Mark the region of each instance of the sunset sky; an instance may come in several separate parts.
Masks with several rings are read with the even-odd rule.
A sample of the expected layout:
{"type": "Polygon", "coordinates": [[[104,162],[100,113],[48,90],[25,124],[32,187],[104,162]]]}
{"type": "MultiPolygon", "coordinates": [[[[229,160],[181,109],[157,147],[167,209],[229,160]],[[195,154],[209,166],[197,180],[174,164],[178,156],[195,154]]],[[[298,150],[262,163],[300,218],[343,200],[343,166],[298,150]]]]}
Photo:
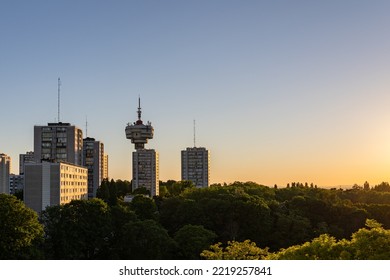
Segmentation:
{"type": "Polygon", "coordinates": [[[137,99],[140,94],[144,121],[151,121],[156,133],[147,147],[156,149],[160,155],[160,180],[180,180],[180,150],[193,146],[193,119],[197,122],[196,145],[205,147],[211,151],[211,183],[254,181],[261,184],[282,186],[294,181],[313,183],[322,186],[362,184],[367,180],[371,185],[390,180],[390,1],[329,0],[325,1],[232,1],[228,0],[166,1],[131,0],[97,1],[42,1],[2,0],[0,4],[0,152],[12,157],[12,172],[18,173],[18,154],[33,150],[33,126],[57,121],[57,78],[61,77],[61,121],[71,123],[85,130],[86,115],[88,119],[88,136],[104,142],[109,158],[109,175],[115,179],[131,179],[131,154],[133,147],[124,132],[126,123],[136,121],[137,99]]]}

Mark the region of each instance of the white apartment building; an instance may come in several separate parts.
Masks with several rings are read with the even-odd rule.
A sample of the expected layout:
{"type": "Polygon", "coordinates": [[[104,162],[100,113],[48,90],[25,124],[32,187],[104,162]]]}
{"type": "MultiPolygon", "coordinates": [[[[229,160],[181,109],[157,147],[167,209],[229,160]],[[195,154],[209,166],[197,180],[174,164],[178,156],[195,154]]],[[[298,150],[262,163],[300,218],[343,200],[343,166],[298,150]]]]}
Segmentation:
{"type": "Polygon", "coordinates": [[[31,163],[25,165],[25,172],[24,201],[27,206],[38,212],[45,210],[47,206],[59,205],[68,203],[73,200],[88,199],[88,170],[84,167],[72,164],[60,162],[43,162],[41,163],[31,163]]]}
{"type": "Polygon", "coordinates": [[[181,180],[187,180],[192,181],[196,187],[200,188],[209,186],[210,170],[210,155],[209,151],[204,148],[200,147],[195,147],[193,148],[188,148],[185,150],[181,151],[181,180]]]}

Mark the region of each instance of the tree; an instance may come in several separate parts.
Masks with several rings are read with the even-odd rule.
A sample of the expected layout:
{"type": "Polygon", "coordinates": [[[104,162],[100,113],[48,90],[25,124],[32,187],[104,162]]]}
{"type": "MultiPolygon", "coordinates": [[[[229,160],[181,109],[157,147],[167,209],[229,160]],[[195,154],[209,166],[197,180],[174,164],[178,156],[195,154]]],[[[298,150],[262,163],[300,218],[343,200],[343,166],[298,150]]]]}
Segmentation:
{"type": "Polygon", "coordinates": [[[203,226],[197,225],[185,225],[175,233],[174,239],[180,248],[181,256],[184,259],[190,260],[193,259],[200,259],[200,253],[211,245],[213,240],[218,236],[213,232],[204,228],[203,226]]]}
{"type": "Polygon", "coordinates": [[[111,206],[116,205],[118,204],[118,200],[123,199],[123,197],[127,194],[131,192],[131,183],[128,181],[124,181],[120,180],[114,181],[113,178],[110,182],[108,179],[104,179],[101,184],[97,190],[97,198],[99,198],[103,200],[111,206]]]}
{"type": "Polygon", "coordinates": [[[109,184],[109,195],[108,202],[107,200],[108,205],[112,206],[117,205],[118,201],[118,196],[119,198],[118,191],[118,187],[115,181],[112,179],[109,184]]]}
{"type": "Polygon", "coordinates": [[[140,188],[136,188],[132,193],[134,195],[143,195],[150,196],[150,191],[145,187],[138,187],[140,188]]]}
{"type": "Polygon", "coordinates": [[[166,228],[171,235],[172,235],[183,226],[181,218],[182,214],[179,210],[183,203],[184,199],[180,197],[171,197],[167,198],[164,198],[160,204],[159,202],[159,220],[162,225],[166,228]]]}
{"type": "Polygon", "coordinates": [[[127,233],[126,233],[125,229],[125,225],[131,222],[135,222],[138,220],[136,214],[132,211],[127,203],[123,203],[110,207],[111,220],[111,224],[112,230],[111,235],[109,239],[109,251],[105,257],[105,259],[120,259],[121,252],[124,245],[122,241],[127,233]]]}
{"type": "Polygon", "coordinates": [[[19,190],[16,190],[14,194],[14,196],[20,200],[20,201],[24,201],[24,193],[23,189],[19,190]]]}
{"type": "Polygon", "coordinates": [[[352,234],[351,240],[341,239],[343,240],[338,241],[333,237],[327,234],[323,234],[309,242],[305,242],[304,244],[292,246],[286,249],[283,249],[276,253],[268,256],[271,259],[298,260],[336,260],[340,259],[361,260],[386,260],[390,259],[390,230],[383,229],[381,225],[374,220],[367,219],[366,224],[366,228],[362,228],[352,234]]]}
{"type": "Polygon", "coordinates": [[[362,260],[390,260],[390,230],[384,230],[380,223],[376,222],[375,220],[367,219],[366,224],[366,228],[360,229],[352,235],[352,238],[350,244],[350,250],[352,253],[353,259],[362,260]]]}
{"type": "Polygon", "coordinates": [[[216,186],[202,189],[192,189],[185,191],[182,195],[185,199],[180,205],[175,213],[176,217],[172,218],[176,223],[178,220],[183,221],[179,228],[187,223],[202,225],[206,228],[215,232],[218,236],[218,240],[224,242],[232,240],[241,240],[250,239],[259,244],[264,244],[268,239],[270,234],[271,224],[270,210],[263,197],[272,197],[274,190],[250,182],[244,183],[236,182],[229,186],[223,187],[216,186]]]}
{"type": "Polygon", "coordinates": [[[272,230],[273,233],[270,237],[270,241],[266,243],[272,250],[278,249],[282,247],[286,247],[306,241],[310,238],[310,234],[312,230],[309,219],[293,212],[295,211],[288,211],[286,214],[281,208],[276,208],[273,214],[274,216],[274,222],[272,230]]]}
{"type": "Polygon", "coordinates": [[[130,206],[125,203],[121,204],[120,204],[110,207],[111,221],[113,227],[114,233],[119,232],[120,232],[122,227],[129,222],[132,222],[137,220],[137,216],[134,211],[130,210],[130,206]]]}
{"type": "Polygon", "coordinates": [[[160,188],[159,192],[159,196],[162,197],[167,197],[171,196],[170,192],[169,191],[176,182],[175,180],[169,180],[165,182],[161,181],[159,183],[159,188],[160,188]]]}
{"type": "Polygon", "coordinates": [[[161,197],[165,197],[169,196],[169,193],[167,187],[164,185],[160,185],[159,188],[159,196],[161,197]]]}
{"type": "Polygon", "coordinates": [[[110,239],[112,232],[110,214],[108,205],[100,199],[93,199],[91,200],[75,200],[65,205],[53,206],[47,208],[42,214],[42,222],[45,227],[45,252],[48,259],[106,259],[110,239]]]}
{"type": "Polygon", "coordinates": [[[384,192],[390,192],[390,184],[387,182],[383,182],[380,184],[375,186],[374,189],[375,191],[384,192]]]}
{"type": "MultiPolygon", "coordinates": [[[[370,216],[370,218],[374,219],[379,222],[382,223],[384,228],[390,228],[390,214],[389,216],[390,210],[390,205],[388,204],[363,204],[365,205],[361,205],[366,209],[370,216]]],[[[369,193],[373,193],[375,192],[371,192],[369,193]]]]}
{"type": "Polygon", "coordinates": [[[122,246],[118,251],[118,255],[120,259],[145,260],[172,259],[177,249],[177,245],[168,234],[166,230],[154,220],[146,220],[142,221],[130,222],[124,225],[121,242],[122,246]]]}
{"type": "Polygon", "coordinates": [[[134,211],[140,220],[152,219],[156,219],[157,217],[157,208],[155,202],[150,198],[143,195],[136,195],[133,199],[130,204],[130,208],[134,211]]]}
{"type": "Polygon", "coordinates": [[[344,248],[346,243],[345,240],[339,243],[337,242],[335,238],[327,234],[322,234],[318,238],[314,238],[311,242],[306,242],[301,245],[295,245],[290,247],[286,249],[283,249],[278,252],[274,254],[270,254],[269,259],[291,260],[316,260],[320,259],[325,260],[333,260],[342,259],[344,255],[344,257],[350,256],[344,248]]]}
{"type": "Polygon", "coordinates": [[[43,234],[43,226],[39,223],[37,213],[31,209],[26,207],[25,204],[12,195],[0,194],[0,259],[16,259],[35,258],[39,256],[35,246],[42,240],[43,234]]]}
{"type": "Polygon", "coordinates": [[[209,250],[205,250],[201,253],[201,257],[210,260],[257,260],[266,259],[268,252],[268,248],[262,249],[256,246],[256,243],[252,242],[248,240],[243,241],[245,242],[229,241],[227,246],[225,248],[221,247],[222,243],[218,243],[211,246],[209,250]]]}
{"type": "Polygon", "coordinates": [[[101,199],[105,201],[106,202],[108,202],[110,197],[110,183],[108,179],[104,179],[101,183],[101,184],[97,190],[97,192],[96,197],[101,199]]]}
{"type": "Polygon", "coordinates": [[[187,189],[195,188],[195,186],[193,182],[191,181],[186,180],[182,181],[176,182],[170,185],[167,185],[167,189],[170,195],[173,196],[177,196],[184,192],[187,189]]]}
{"type": "Polygon", "coordinates": [[[126,195],[131,193],[132,191],[132,183],[126,180],[116,180],[115,182],[117,190],[117,196],[118,198],[122,197],[122,198],[126,195]]]}

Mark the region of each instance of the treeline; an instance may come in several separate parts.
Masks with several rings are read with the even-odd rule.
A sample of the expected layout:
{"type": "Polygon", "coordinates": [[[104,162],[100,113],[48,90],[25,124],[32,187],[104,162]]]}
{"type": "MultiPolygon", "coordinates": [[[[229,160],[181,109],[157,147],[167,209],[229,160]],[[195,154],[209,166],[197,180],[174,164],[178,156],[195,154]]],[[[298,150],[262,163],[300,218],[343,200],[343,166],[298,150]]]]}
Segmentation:
{"type": "Polygon", "coordinates": [[[202,258],[213,260],[257,260],[261,259],[266,260],[356,260],[390,260],[390,230],[383,229],[382,225],[375,220],[367,219],[366,224],[366,228],[359,229],[357,232],[353,233],[350,240],[345,239],[339,240],[327,234],[323,234],[309,242],[299,245],[292,246],[286,249],[282,249],[276,252],[269,252],[268,248],[259,248],[255,243],[248,240],[241,242],[233,241],[229,241],[226,247],[222,247],[220,243],[212,245],[209,250],[204,250],[201,254],[202,258]]]}
{"type": "MultiPolygon", "coordinates": [[[[161,183],[159,197],[149,198],[145,189],[138,189],[132,196],[131,202],[125,204],[122,199],[131,192],[131,184],[127,181],[103,181],[98,191],[98,199],[86,201],[74,201],[65,205],[48,207],[39,217],[14,197],[2,195],[0,203],[0,239],[5,241],[0,244],[0,258],[5,259],[19,258],[50,259],[190,259],[213,258],[202,252],[223,252],[232,244],[255,244],[255,250],[261,250],[261,256],[270,256],[306,244],[320,240],[330,240],[336,245],[343,240],[353,240],[354,235],[363,229],[369,230],[366,224],[367,219],[377,221],[382,227],[375,226],[385,231],[390,227],[390,190],[370,188],[354,188],[350,190],[319,188],[312,184],[295,183],[283,188],[275,186],[271,188],[251,182],[216,185],[198,190],[190,181],[181,182],[171,181],[161,183]],[[21,209],[30,216],[20,225],[7,214],[14,205],[21,205],[12,217],[19,217],[21,209]],[[16,230],[24,231],[23,226],[36,231],[21,236],[16,230]],[[11,250],[12,244],[17,243],[22,245],[11,250]],[[19,236],[25,242],[18,242],[19,236]]],[[[345,249],[342,258],[366,258],[345,249]]],[[[388,241],[386,236],[381,242],[388,241]]]]}

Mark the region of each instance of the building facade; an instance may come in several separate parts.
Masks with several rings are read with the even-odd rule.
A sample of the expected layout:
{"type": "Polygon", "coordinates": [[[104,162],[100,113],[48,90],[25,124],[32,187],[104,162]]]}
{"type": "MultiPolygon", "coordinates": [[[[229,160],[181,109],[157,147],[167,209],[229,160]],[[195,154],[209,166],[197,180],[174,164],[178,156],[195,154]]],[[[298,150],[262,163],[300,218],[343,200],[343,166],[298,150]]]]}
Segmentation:
{"type": "Polygon", "coordinates": [[[109,164],[108,162],[109,158],[107,154],[104,154],[103,169],[103,180],[105,179],[109,179],[109,164]]]}
{"type": "Polygon", "coordinates": [[[24,189],[24,175],[22,174],[23,175],[10,174],[9,185],[9,193],[11,194],[15,194],[15,193],[24,189]]]}
{"type": "Polygon", "coordinates": [[[11,162],[11,158],[5,154],[1,153],[0,156],[0,193],[10,194],[9,193],[9,182],[10,178],[11,162]]]}
{"type": "Polygon", "coordinates": [[[31,152],[26,152],[26,154],[20,154],[19,157],[19,175],[23,175],[24,173],[24,165],[27,163],[34,163],[35,161],[34,152],[30,151],[31,152]]]}
{"type": "Polygon", "coordinates": [[[78,165],[82,165],[82,159],[83,137],[82,130],[67,123],[58,122],[60,123],[50,123],[46,126],[34,126],[34,155],[36,164],[44,161],[57,162],[66,162],[78,165]]]}
{"type": "Polygon", "coordinates": [[[88,172],[87,168],[72,164],[61,162],[44,162],[40,163],[30,163],[25,165],[25,172],[24,201],[26,205],[34,210],[38,213],[50,206],[66,204],[73,200],[88,199],[88,172]]]}
{"type": "Polygon", "coordinates": [[[181,180],[187,180],[192,181],[196,187],[200,188],[209,186],[210,172],[210,155],[209,151],[204,148],[200,147],[195,147],[193,148],[188,148],[185,150],[181,151],[181,180]]]}
{"type": "Polygon", "coordinates": [[[132,165],[133,167],[133,173],[132,190],[143,187],[149,191],[151,196],[159,196],[159,159],[158,154],[155,150],[151,149],[140,149],[132,153],[133,159],[132,165]]]}
{"type": "Polygon", "coordinates": [[[104,151],[104,144],[99,141],[97,141],[93,138],[88,137],[83,140],[83,166],[88,169],[88,198],[95,198],[97,190],[101,183],[104,177],[104,162],[105,158],[104,151]]]}

